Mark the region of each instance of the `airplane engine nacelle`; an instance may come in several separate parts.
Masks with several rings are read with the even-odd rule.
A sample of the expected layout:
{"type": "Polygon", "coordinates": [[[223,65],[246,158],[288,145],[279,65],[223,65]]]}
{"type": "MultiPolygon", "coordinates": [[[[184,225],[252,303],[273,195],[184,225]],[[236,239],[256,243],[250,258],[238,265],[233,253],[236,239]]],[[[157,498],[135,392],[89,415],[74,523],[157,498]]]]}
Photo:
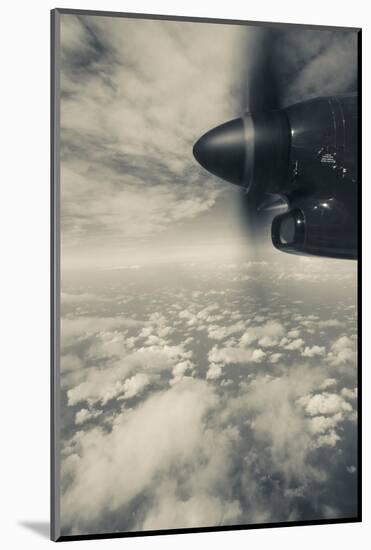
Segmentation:
{"type": "Polygon", "coordinates": [[[309,198],[302,201],[289,211],[275,217],[272,222],[271,233],[273,245],[278,249],[282,251],[295,254],[314,255],[336,258],[351,259],[357,259],[357,240],[356,207],[355,200],[350,197],[346,204],[334,198],[309,198]]]}
{"type": "Polygon", "coordinates": [[[249,213],[253,221],[251,226],[257,227],[256,220],[269,198],[278,196],[288,205],[289,211],[275,218],[272,225],[272,239],[275,247],[285,252],[351,259],[357,258],[357,164],[358,108],[356,93],[336,96],[315,98],[274,111],[245,113],[243,117],[225,123],[209,131],[196,142],[193,149],[194,156],[205,169],[219,177],[243,188],[250,207],[249,213]]]}

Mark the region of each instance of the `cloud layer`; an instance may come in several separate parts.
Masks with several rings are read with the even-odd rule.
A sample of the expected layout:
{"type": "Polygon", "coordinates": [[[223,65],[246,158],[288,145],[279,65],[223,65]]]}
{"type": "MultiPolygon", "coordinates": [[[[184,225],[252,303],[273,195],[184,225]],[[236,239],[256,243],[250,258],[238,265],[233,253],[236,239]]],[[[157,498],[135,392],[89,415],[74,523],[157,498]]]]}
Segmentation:
{"type": "MultiPolygon", "coordinates": [[[[316,264],[304,262],[301,268],[314,277],[292,285],[290,265],[264,262],[177,269],[154,294],[147,278],[141,279],[142,269],[106,273],[104,287],[95,283],[81,291],[91,296],[82,315],[78,287],[72,282],[66,284],[62,333],[63,452],[62,457],[62,522],[64,534],[94,532],[177,528],[348,517],[355,516],[357,468],[356,445],[357,384],[354,294],[354,275],[351,264],[339,264],[334,285],[333,262],[316,264]],[[326,302],[306,302],[309,287],[319,296],[327,273],[333,275],[326,302]],[[251,294],[257,279],[270,292],[263,296],[251,294]],[[322,273],[322,281],[317,280],[318,268],[322,273]]],[[[300,262],[293,266],[297,274],[300,262]]]]}

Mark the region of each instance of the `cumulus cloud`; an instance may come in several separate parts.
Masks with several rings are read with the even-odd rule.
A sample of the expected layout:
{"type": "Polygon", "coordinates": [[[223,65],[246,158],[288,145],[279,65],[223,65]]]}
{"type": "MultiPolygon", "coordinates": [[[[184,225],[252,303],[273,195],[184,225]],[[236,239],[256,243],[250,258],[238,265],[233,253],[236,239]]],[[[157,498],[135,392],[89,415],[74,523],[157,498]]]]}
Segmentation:
{"type": "Polygon", "coordinates": [[[246,323],[241,321],[234,324],[226,326],[210,325],[208,328],[208,335],[210,339],[218,340],[222,340],[228,337],[233,334],[235,334],[244,330],[246,323]]]}
{"type": "Polygon", "coordinates": [[[123,316],[109,317],[102,317],[83,316],[75,318],[62,318],[61,325],[61,336],[66,347],[71,344],[75,344],[76,340],[92,334],[96,334],[105,330],[120,329],[125,329],[129,327],[136,327],[141,324],[137,321],[123,316]]]}
{"type": "MultiPolygon", "coordinates": [[[[259,375],[241,386],[236,397],[218,396],[207,381],[184,378],[169,389],[155,392],[136,408],[123,411],[115,416],[111,430],[107,431],[97,426],[76,434],[70,442],[68,455],[63,462],[63,476],[66,486],[62,502],[64,527],[78,533],[96,529],[101,515],[129,517],[134,502],[140,498],[142,511],[136,522],[127,524],[133,529],[154,529],[188,527],[258,521],[270,521],[278,515],[275,504],[296,487],[302,498],[321,487],[329,474],[311,459],[314,450],[337,445],[341,439],[341,424],[350,410],[343,398],[324,392],[320,401],[311,393],[324,377],[320,370],[298,368],[281,377],[259,375]],[[270,489],[266,496],[259,490],[266,472],[281,476],[281,482],[270,489]],[[239,479],[235,487],[232,481],[237,474],[239,479]],[[104,475],[104,483],[96,483],[104,475]]],[[[280,507],[284,514],[296,514],[295,499],[286,498],[284,507],[280,507]]]]}
{"type": "Polygon", "coordinates": [[[318,320],[332,317],[329,305],[308,316],[300,304],[286,306],[281,284],[271,281],[272,291],[264,304],[258,297],[246,295],[245,288],[228,287],[220,272],[230,281],[229,271],[212,266],[192,279],[191,291],[179,283],[178,272],[167,274],[163,285],[163,271],[152,270],[150,288],[135,271],[128,276],[131,284],[123,291],[128,275],[110,292],[107,278],[105,291],[109,299],[87,304],[85,316],[74,308],[66,314],[66,330],[62,335],[62,367],[65,430],[62,441],[63,491],[62,521],[65,534],[119,529],[123,531],[178,527],[280,521],[322,518],[331,510],[334,518],[353,515],[356,500],[351,496],[339,500],[339,494],[353,494],[357,476],[340,477],[354,461],[356,406],[356,371],[353,363],[331,364],[344,350],[355,349],[352,325],[346,338],[338,326],[323,327],[324,336],[315,328],[318,320]],[[213,341],[207,332],[230,327],[239,329],[222,340],[213,341]],[[94,483],[93,502],[85,505],[84,490],[94,483]],[[219,287],[210,288],[210,271],[215,271],[219,287]],[[133,464],[140,469],[132,482],[128,477],[133,464]],[[316,335],[305,340],[305,328],[314,328],[316,335]],[[183,447],[174,432],[186,433],[183,447]],[[151,284],[158,280],[162,282],[154,294],[151,284]],[[199,413],[185,412],[186,407],[198,407],[199,413]],[[159,429],[167,435],[157,438],[159,429]],[[345,485],[339,488],[339,478],[345,485]]]}
{"type": "Polygon", "coordinates": [[[303,367],[293,370],[283,377],[278,376],[262,375],[255,378],[248,387],[246,395],[240,398],[243,408],[253,413],[252,428],[256,438],[267,445],[272,459],[270,464],[272,469],[278,468],[288,481],[297,483],[307,476],[319,480],[323,479],[324,474],[319,468],[316,472],[307,462],[309,455],[316,442],[308,424],[308,420],[301,413],[297,401],[309,389],[316,385],[318,379],[321,375],[319,371],[311,373],[303,367]]]}
{"type": "Polygon", "coordinates": [[[142,373],[139,373],[125,380],[122,388],[124,392],[120,397],[120,399],[129,399],[137,395],[143,391],[150,383],[150,379],[147,375],[142,373]]]}
{"type": "Polygon", "coordinates": [[[304,407],[306,412],[311,416],[327,414],[333,414],[344,411],[348,412],[352,411],[352,406],[343,398],[337,394],[325,392],[324,393],[312,395],[310,394],[300,398],[299,403],[304,407]]]}
{"type": "Polygon", "coordinates": [[[283,356],[283,354],[281,353],[274,353],[269,356],[269,361],[272,363],[277,363],[283,356]]]}
{"type": "Polygon", "coordinates": [[[154,509],[150,510],[143,524],[143,530],[151,530],[170,525],[174,528],[194,527],[198,527],[219,525],[222,519],[224,525],[232,524],[241,513],[239,502],[237,500],[230,502],[223,502],[219,497],[206,494],[195,495],[184,501],[179,501],[175,484],[168,483],[160,487],[156,492],[156,505],[154,509]]]}
{"type": "Polygon", "coordinates": [[[189,371],[194,368],[195,365],[190,360],[186,360],[180,362],[175,365],[172,371],[173,377],[169,384],[173,385],[176,384],[184,378],[186,372],[189,371]]]}
{"type": "MultiPolygon", "coordinates": [[[[144,389],[151,381],[155,381],[159,373],[172,370],[178,360],[182,358],[186,359],[191,353],[185,352],[182,346],[161,345],[145,347],[128,354],[121,359],[100,367],[92,367],[88,369],[83,380],[67,391],[68,405],[73,406],[80,402],[85,401],[92,405],[98,403],[104,404],[113,399],[119,397],[123,399],[128,399],[144,389]]],[[[179,377],[179,371],[174,377],[179,377]]]]}
{"type": "Polygon", "coordinates": [[[101,413],[101,411],[89,410],[84,408],[77,411],[77,412],[75,416],[75,424],[78,425],[85,423],[86,421],[94,419],[98,417],[101,413]]]}
{"type": "Polygon", "coordinates": [[[349,364],[350,365],[355,365],[357,356],[356,347],[356,342],[347,336],[340,336],[331,346],[331,351],[328,356],[328,360],[332,366],[336,366],[349,364]]]}
{"type": "Polygon", "coordinates": [[[314,345],[313,347],[306,346],[304,350],[301,355],[304,357],[311,357],[309,358],[315,357],[322,356],[326,353],[326,348],[323,346],[314,345]]]}
{"type": "Polygon", "coordinates": [[[225,365],[234,363],[239,364],[254,362],[261,362],[266,355],[264,351],[258,348],[254,349],[238,347],[227,347],[219,348],[215,345],[209,352],[208,357],[210,362],[219,363],[225,365]]]}
{"type": "Polygon", "coordinates": [[[358,394],[357,388],[351,388],[353,389],[347,388],[343,388],[341,391],[341,395],[346,399],[352,400],[356,400],[357,398],[357,392],[358,394]]]}
{"type": "MultiPolygon", "coordinates": [[[[103,330],[99,331],[99,319],[91,316],[69,327],[65,371],[70,383],[64,389],[75,429],[69,431],[63,445],[63,477],[62,519],[65,534],[101,531],[116,524],[121,530],[155,529],[258,522],[323,517],[323,506],[335,505],[335,499],[323,495],[323,488],[336,484],[329,453],[335,448],[344,451],[344,458],[339,460],[344,471],[354,460],[346,450],[349,425],[354,424],[356,393],[349,377],[342,383],[336,368],[300,362],[301,355],[286,352],[285,347],[295,341],[295,334],[281,342],[298,320],[281,323],[264,319],[248,321],[241,338],[237,332],[225,342],[213,344],[199,329],[210,315],[231,314],[217,303],[207,310],[208,294],[199,294],[194,303],[187,294],[166,288],[166,300],[173,304],[176,297],[180,305],[159,307],[158,303],[145,296],[141,322],[123,316],[109,317],[103,330]],[[277,340],[277,353],[272,346],[259,346],[265,337],[277,340]],[[181,338],[173,321],[179,319],[188,337],[181,338]],[[229,364],[228,379],[223,378],[229,364]],[[91,485],[90,498],[86,494],[91,485]]],[[[354,341],[334,338],[331,353],[340,352],[354,341]]],[[[318,357],[316,347],[301,344],[297,350],[318,357]]]]}
{"type": "Polygon", "coordinates": [[[288,331],[287,335],[289,339],[290,338],[295,339],[299,337],[300,335],[300,330],[296,329],[295,329],[288,331]]]}
{"type": "MultiPolygon", "coordinates": [[[[117,510],[146,489],[150,488],[154,478],[175,465],[180,476],[182,469],[206,460],[213,466],[213,452],[207,446],[207,435],[205,421],[205,414],[216,401],[216,397],[205,382],[188,379],[180,382],[167,391],[155,394],[136,410],[124,412],[116,418],[111,432],[107,433],[98,427],[86,432],[78,434],[75,451],[64,464],[64,474],[72,480],[63,496],[62,505],[64,523],[82,529],[88,525],[93,527],[93,522],[103,510],[112,511],[117,510]]],[[[216,508],[212,507],[212,501],[208,501],[206,519],[202,513],[196,518],[200,525],[206,520],[212,523],[218,522],[220,518],[220,510],[228,509],[229,503],[216,499],[216,508]]],[[[161,522],[172,520],[160,514],[155,528],[171,527],[175,525],[161,522]]],[[[238,512],[238,507],[232,502],[232,509],[238,512]]],[[[185,496],[185,505],[190,498],[185,496]]],[[[181,502],[178,514],[182,509],[181,502]]]]}
{"type": "Polygon", "coordinates": [[[213,363],[212,362],[206,374],[206,378],[211,380],[216,379],[221,377],[223,373],[221,365],[213,363]]]}
{"type": "Polygon", "coordinates": [[[294,351],[299,350],[304,346],[304,342],[303,339],[299,338],[294,340],[293,340],[288,343],[285,346],[284,344],[284,349],[291,351],[294,351]]]}
{"type": "Polygon", "coordinates": [[[336,386],[337,382],[337,380],[333,378],[326,378],[323,382],[320,387],[322,389],[326,389],[330,387],[336,386]]]}
{"type": "Polygon", "coordinates": [[[254,350],[251,357],[251,361],[256,362],[260,362],[265,358],[267,354],[262,350],[258,348],[254,350]]]}
{"type": "Polygon", "coordinates": [[[310,430],[315,434],[323,434],[323,433],[333,429],[343,418],[342,413],[337,413],[332,416],[314,416],[310,421],[310,430]]]}
{"type": "Polygon", "coordinates": [[[254,342],[258,340],[258,344],[262,347],[272,347],[278,344],[285,332],[284,327],[280,322],[276,321],[269,321],[264,324],[260,326],[249,327],[245,334],[241,338],[241,345],[249,345],[254,342]]]}

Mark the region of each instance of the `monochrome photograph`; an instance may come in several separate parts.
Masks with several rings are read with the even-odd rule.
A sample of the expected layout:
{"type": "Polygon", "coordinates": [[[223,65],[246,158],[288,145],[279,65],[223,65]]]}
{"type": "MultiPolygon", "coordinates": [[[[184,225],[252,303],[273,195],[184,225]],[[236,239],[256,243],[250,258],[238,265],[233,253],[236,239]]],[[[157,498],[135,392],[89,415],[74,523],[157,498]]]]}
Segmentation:
{"type": "Polygon", "coordinates": [[[53,244],[54,248],[52,482],[53,538],[63,540],[108,535],[261,527],[356,521],[360,520],[358,393],[360,370],[358,358],[359,292],[358,197],[359,69],[360,29],[296,25],[55,10],[52,17],[53,45],[53,244]]]}

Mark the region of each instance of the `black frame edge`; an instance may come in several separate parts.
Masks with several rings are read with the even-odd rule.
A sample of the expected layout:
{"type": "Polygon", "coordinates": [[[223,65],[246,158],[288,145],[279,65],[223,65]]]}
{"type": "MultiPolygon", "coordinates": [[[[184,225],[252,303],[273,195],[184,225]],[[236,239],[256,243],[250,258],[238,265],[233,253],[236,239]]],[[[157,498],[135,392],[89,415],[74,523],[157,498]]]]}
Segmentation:
{"type": "Polygon", "coordinates": [[[50,454],[51,458],[50,471],[50,536],[51,540],[56,540],[56,534],[54,529],[55,523],[55,511],[54,507],[55,497],[54,464],[55,459],[54,450],[54,435],[53,431],[54,419],[54,397],[53,397],[55,381],[54,380],[54,278],[54,218],[53,214],[54,206],[54,187],[53,183],[54,169],[54,105],[54,96],[55,92],[54,87],[54,44],[55,10],[50,11],[50,454]]]}
{"type": "Polygon", "coordinates": [[[351,518],[325,519],[291,522],[263,523],[264,524],[220,526],[191,528],[139,531],[107,533],[86,535],[63,535],[58,538],[56,542],[64,542],[84,540],[99,540],[104,539],[127,538],[183,534],[236,531],[246,531],[259,529],[278,528],[301,527],[306,527],[311,526],[356,523],[360,523],[361,521],[358,516],[351,518]]]}
{"type": "Polygon", "coordinates": [[[359,521],[362,521],[363,504],[362,499],[363,495],[362,486],[363,469],[362,454],[362,406],[363,402],[362,383],[363,356],[362,351],[362,253],[362,221],[363,217],[362,212],[362,29],[359,28],[357,36],[358,40],[357,47],[357,63],[358,113],[358,137],[357,135],[358,142],[357,146],[358,157],[357,161],[358,169],[358,247],[359,252],[357,269],[357,333],[357,390],[358,394],[357,411],[357,464],[358,486],[358,511],[359,521]]]}
{"type": "Polygon", "coordinates": [[[138,13],[134,12],[123,12],[99,10],[80,9],[70,8],[54,8],[59,14],[89,16],[110,17],[116,17],[140,19],[160,20],[218,24],[242,25],[261,26],[284,27],[289,27],[324,30],[347,30],[358,31],[361,29],[357,27],[336,26],[296,23],[287,23],[281,22],[261,21],[220,18],[213,18],[197,16],[183,16],[167,14],[138,13]]]}
{"type": "Polygon", "coordinates": [[[50,10],[50,88],[51,92],[50,103],[50,378],[51,382],[50,391],[50,454],[51,458],[50,475],[50,540],[57,541],[60,537],[60,521],[59,498],[60,479],[59,468],[60,461],[59,450],[59,339],[60,314],[59,305],[60,277],[59,272],[59,241],[60,237],[59,214],[60,203],[59,198],[59,111],[59,67],[57,61],[57,52],[59,45],[59,10],[50,10]]]}

